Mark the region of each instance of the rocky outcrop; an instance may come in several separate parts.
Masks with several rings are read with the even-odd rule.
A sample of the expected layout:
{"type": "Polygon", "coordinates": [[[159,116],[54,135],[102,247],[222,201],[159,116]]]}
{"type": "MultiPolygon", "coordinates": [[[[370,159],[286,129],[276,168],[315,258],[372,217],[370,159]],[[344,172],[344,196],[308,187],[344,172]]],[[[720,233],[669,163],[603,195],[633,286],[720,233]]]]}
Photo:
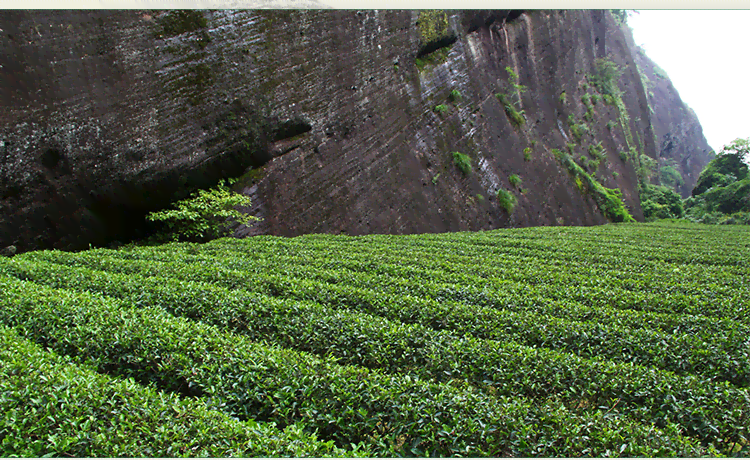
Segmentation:
{"type": "MultiPolygon", "coordinates": [[[[655,135],[646,94],[626,34],[605,11],[183,11],[7,11],[0,20],[0,75],[0,247],[76,249],[144,235],[144,215],[226,177],[240,177],[237,189],[253,197],[252,212],[265,220],[236,230],[238,236],[265,233],[289,236],[313,232],[361,234],[481,230],[508,226],[601,224],[607,221],[595,202],[557,160],[552,149],[570,151],[604,187],[621,189],[627,209],[641,219],[635,163],[625,154],[631,146],[656,159],[664,134],[655,135]],[[597,94],[591,80],[598,59],[607,57],[621,68],[622,107],[584,100],[597,94]],[[511,190],[518,202],[510,214],[495,198],[498,189],[511,190]],[[454,151],[471,157],[472,171],[465,175],[454,163],[454,151]],[[513,111],[525,118],[522,124],[514,124],[513,111]],[[510,183],[512,174],[521,177],[519,186],[510,183]]],[[[695,157],[689,168],[700,166],[703,157],[695,157]]]]}
{"type": "Polygon", "coordinates": [[[690,195],[702,170],[715,155],[705,138],[699,120],[693,111],[681,99],[665,71],[652,61],[640,47],[633,45],[636,62],[642,74],[642,78],[651,109],[651,117],[655,132],[658,150],[657,159],[663,182],[672,182],[671,177],[664,173],[671,169],[678,171],[681,177],[672,184],[684,199],[690,195]]]}

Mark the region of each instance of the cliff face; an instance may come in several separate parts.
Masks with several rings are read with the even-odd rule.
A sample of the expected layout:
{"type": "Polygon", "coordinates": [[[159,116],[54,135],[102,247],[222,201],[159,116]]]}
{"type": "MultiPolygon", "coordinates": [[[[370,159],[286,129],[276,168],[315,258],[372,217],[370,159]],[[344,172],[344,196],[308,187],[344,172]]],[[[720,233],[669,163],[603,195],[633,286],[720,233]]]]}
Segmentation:
{"type": "MultiPolygon", "coordinates": [[[[21,250],[48,247],[72,249],[134,237],[144,232],[143,217],[198,188],[210,186],[225,177],[242,177],[236,188],[254,199],[252,212],[265,220],[236,230],[238,236],[265,233],[291,236],[309,232],[403,233],[490,229],[507,226],[600,224],[608,221],[596,203],[552,153],[553,149],[569,152],[605,187],[620,189],[630,214],[641,220],[634,150],[654,158],[664,149],[662,131],[654,132],[647,96],[625,33],[605,11],[459,11],[437,12],[379,11],[244,11],[68,11],[4,12],[0,24],[0,82],[0,246],[15,244],[21,250]],[[620,67],[621,105],[605,102],[591,80],[604,56],[620,67]],[[518,202],[510,213],[495,198],[499,189],[511,190],[518,202]],[[454,164],[454,151],[470,156],[472,169],[467,175],[454,164]],[[520,185],[511,184],[511,175],[519,175],[520,185]]],[[[685,182],[705,158],[693,155],[685,182]]]]}
{"type": "Polygon", "coordinates": [[[673,168],[679,172],[682,180],[676,182],[668,175],[662,174],[663,182],[670,181],[684,199],[690,195],[702,170],[715,155],[705,138],[700,124],[695,114],[681,99],[665,72],[645,54],[641,48],[636,47],[634,53],[636,62],[644,78],[642,78],[651,108],[651,117],[657,141],[657,157],[660,169],[673,168]]]}

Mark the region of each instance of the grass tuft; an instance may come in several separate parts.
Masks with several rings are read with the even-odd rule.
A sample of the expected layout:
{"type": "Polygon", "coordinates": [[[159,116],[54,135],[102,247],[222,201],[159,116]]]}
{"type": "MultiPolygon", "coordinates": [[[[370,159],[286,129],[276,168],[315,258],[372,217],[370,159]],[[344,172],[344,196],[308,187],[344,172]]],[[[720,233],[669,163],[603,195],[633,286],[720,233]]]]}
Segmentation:
{"type": "Polygon", "coordinates": [[[517,199],[513,193],[507,190],[503,189],[499,189],[497,192],[497,197],[499,206],[505,210],[508,214],[512,214],[517,203],[517,199]]]}
{"type": "Polygon", "coordinates": [[[471,159],[468,155],[458,152],[453,152],[452,155],[453,155],[454,163],[463,173],[463,174],[468,176],[472,171],[471,159]]]}
{"type": "Polygon", "coordinates": [[[515,174],[513,174],[509,176],[509,181],[514,187],[518,187],[521,184],[522,180],[519,175],[515,174]]]}
{"type": "Polygon", "coordinates": [[[523,111],[518,111],[510,101],[506,95],[502,93],[498,93],[494,96],[496,96],[503,106],[506,113],[512,124],[518,127],[522,126],[525,122],[525,118],[523,116],[523,111]]]}

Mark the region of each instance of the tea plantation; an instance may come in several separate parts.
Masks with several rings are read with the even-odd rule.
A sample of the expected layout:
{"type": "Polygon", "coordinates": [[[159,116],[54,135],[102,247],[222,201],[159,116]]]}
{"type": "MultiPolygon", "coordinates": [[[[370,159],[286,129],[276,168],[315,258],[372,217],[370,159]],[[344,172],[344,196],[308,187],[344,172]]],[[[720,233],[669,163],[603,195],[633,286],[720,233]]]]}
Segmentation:
{"type": "Polygon", "coordinates": [[[750,228],[664,222],[587,227],[545,227],[448,234],[345,236],[260,237],[81,252],[38,251],[0,259],[0,456],[139,456],[736,456],[750,452],[750,228]]]}

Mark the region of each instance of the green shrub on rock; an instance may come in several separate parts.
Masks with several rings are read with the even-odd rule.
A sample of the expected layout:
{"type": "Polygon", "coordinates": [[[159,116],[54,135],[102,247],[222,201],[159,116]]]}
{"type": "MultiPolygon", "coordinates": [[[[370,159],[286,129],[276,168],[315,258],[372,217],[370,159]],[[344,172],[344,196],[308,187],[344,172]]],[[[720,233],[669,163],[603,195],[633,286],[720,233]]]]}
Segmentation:
{"type": "Polygon", "coordinates": [[[229,231],[227,223],[233,220],[245,225],[261,219],[242,212],[234,208],[241,206],[251,206],[251,199],[246,196],[231,192],[226,182],[222,180],[215,188],[208,190],[199,190],[186,199],[174,203],[175,209],[164,210],[150,213],[147,217],[148,220],[156,222],[160,221],[166,223],[175,240],[181,237],[191,240],[201,241],[227,235],[229,231]]]}
{"type": "Polygon", "coordinates": [[[508,190],[501,189],[497,191],[497,195],[498,203],[508,214],[512,214],[515,207],[517,203],[517,198],[508,190]]]}
{"type": "Polygon", "coordinates": [[[518,111],[515,107],[513,103],[509,100],[508,96],[502,93],[497,93],[495,95],[503,106],[506,114],[511,122],[514,126],[518,127],[522,126],[525,122],[525,118],[523,116],[524,111],[518,111]]]}
{"type": "Polygon", "coordinates": [[[513,174],[509,176],[509,182],[515,187],[519,187],[522,181],[522,180],[518,174],[513,174]]]}
{"type": "Polygon", "coordinates": [[[453,152],[454,164],[462,171],[464,175],[469,175],[472,171],[471,159],[468,155],[458,152],[453,152]]]}

